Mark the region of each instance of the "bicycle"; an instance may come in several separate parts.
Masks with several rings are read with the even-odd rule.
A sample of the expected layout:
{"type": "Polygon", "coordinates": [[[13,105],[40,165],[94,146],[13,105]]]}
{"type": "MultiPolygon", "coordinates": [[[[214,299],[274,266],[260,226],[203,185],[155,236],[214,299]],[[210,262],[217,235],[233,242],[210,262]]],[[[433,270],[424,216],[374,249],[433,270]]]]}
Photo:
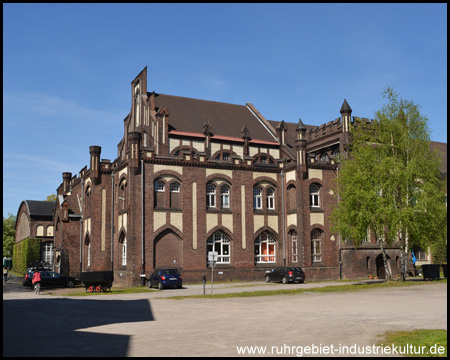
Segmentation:
{"type": "Polygon", "coordinates": [[[41,294],[40,293],[40,283],[38,283],[40,282],[36,283],[34,287],[35,293],[37,295],[41,294]]]}

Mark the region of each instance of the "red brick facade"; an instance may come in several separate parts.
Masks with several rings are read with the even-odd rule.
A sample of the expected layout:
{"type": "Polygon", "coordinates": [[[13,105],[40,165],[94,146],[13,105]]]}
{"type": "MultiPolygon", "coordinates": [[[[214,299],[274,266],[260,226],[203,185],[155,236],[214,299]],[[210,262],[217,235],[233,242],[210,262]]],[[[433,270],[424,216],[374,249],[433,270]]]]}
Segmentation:
{"type": "MultiPolygon", "coordinates": [[[[215,269],[218,279],[262,280],[266,271],[283,264],[303,267],[308,280],[364,277],[377,271],[377,257],[381,252],[374,240],[360,251],[339,242],[338,235],[330,232],[329,217],[336,200],[330,186],[338,170],[333,159],[337,151],[343,152],[348,139],[348,129],[351,123],[351,109],[345,101],[341,111],[342,117],[318,127],[308,125],[268,121],[250,104],[243,106],[170,96],[147,92],[147,68],[132,81],[132,103],[130,112],[124,121],[124,136],[118,145],[118,157],[113,162],[101,159],[101,147],[90,146],[90,165],[81,170],[78,177],[65,172],[59,189],[54,217],[56,258],[62,273],[79,277],[81,257],[81,271],[114,270],[115,285],[136,285],[141,283],[140,274],[148,275],[155,266],[178,266],[186,282],[201,282],[203,274],[210,275],[207,258],[208,248],[217,250],[221,258],[215,269]],[[318,192],[311,195],[311,189],[318,192]]],[[[388,249],[391,260],[400,254],[399,249],[388,249]]],[[[393,260],[393,273],[398,270],[393,260]]]]}

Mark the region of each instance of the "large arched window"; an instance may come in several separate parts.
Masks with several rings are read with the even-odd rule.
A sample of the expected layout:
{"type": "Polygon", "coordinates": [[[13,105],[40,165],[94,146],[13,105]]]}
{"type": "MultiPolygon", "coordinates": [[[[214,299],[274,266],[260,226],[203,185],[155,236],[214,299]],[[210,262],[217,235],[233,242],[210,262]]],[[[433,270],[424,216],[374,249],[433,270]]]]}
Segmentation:
{"type": "MultiPolygon", "coordinates": [[[[217,263],[222,264],[230,264],[230,239],[223,233],[217,230],[212,236],[208,238],[207,243],[207,256],[209,252],[217,252],[218,256],[217,263]]],[[[209,259],[207,264],[210,265],[209,259]]]]}
{"type": "Polygon", "coordinates": [[[322,261],[322,234],[323,234],[320,230],[316,229],[311,232],[311,242],[312,258],[312,262],[315,263],[321,263],[322,261]]]}
{"type": "Polygon", "coordinates": [[[268,232],[264,232],[258,236],[255,241],[255,263],[276,263],[276,241],[268,232]]]}
{"type": "Polygon", "coordinates": [[[119,187],[119,198],[118,196],[119,208],[120,210],[124,210],[126,209],[127,193],[127,183],[126,179],[122,179],[120,182],[119,187]]]}

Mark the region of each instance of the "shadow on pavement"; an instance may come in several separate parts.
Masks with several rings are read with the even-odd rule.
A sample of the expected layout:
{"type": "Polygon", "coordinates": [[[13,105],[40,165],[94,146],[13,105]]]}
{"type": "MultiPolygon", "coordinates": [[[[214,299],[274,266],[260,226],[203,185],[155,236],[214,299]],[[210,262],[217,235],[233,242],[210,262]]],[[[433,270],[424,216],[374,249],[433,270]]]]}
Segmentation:
{"type": "Polygon", "coordinates": [[[95,300],[58,298],[53,299],[3,300],[3,357],[32,356],[127,356],[130,336],[113,334],[97,333],[76,330],[111,324],[150,321],[154,320],[149,301],[145,300],[95,300]]]}

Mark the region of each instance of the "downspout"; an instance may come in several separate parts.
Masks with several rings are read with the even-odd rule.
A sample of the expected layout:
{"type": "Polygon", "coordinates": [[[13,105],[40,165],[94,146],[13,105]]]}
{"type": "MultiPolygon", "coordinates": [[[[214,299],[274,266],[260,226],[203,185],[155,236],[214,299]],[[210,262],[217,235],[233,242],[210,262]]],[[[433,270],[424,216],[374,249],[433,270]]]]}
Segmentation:
{"type": "Polygon", "coordinates": [[[144,193],[144,163],[142,158],[141,161],[141,184],[142,216],[142,237],[141,252],[142,250],[141,259],[141,271],[142,285],[145,286],[145,247],[144,249],[145,243],[145,211],[144,202],[145,198],[144,193]]]}
{"type": "Polygon", "coordinates": [[[284,179],[284,171],[281,171],[282,187],[282,224],[283,230],[282,228],[283,234],[283,265],[286,266],[286,243],[285,214],[285,203],[284,186],[285,188],[284,179]]]}
{"type": "Polygon", "coordinates": [[[82,242],[83,235],[83,204],[84,196],[83,198],[84,192],[84,178],[81,178],[81,208],[80,227],[80,282],[82,282],[82,255],[83,245],[82,247],[83,241],[82,242]]]}

